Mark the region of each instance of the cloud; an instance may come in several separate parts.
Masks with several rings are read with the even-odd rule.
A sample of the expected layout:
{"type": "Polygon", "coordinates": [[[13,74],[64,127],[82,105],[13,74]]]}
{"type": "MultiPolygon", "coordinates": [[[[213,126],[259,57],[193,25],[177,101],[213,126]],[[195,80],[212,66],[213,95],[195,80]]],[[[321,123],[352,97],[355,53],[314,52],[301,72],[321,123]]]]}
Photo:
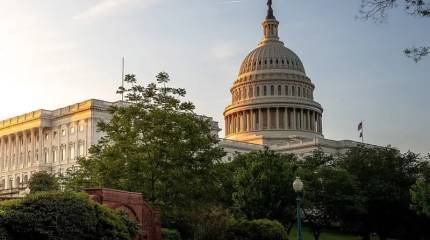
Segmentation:
{"type": "Polygon", "coordinates": [[[97,4],[91,7],[80,12],[72,18],[76,20],[80,20],[87,19],[102,16],[108,15],[121,8],[127,7],[138,4],[144,7],[145,7],[155,2],[160,1],[158,0],[98,0],[97,4]]]}

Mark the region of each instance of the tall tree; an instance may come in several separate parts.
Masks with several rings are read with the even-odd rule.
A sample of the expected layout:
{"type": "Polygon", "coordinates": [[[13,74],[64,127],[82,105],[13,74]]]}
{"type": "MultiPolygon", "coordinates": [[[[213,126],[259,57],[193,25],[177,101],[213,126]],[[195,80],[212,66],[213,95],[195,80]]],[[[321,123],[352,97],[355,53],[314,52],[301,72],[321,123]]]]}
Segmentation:
{"type": "Polygon", "coordinates": [[[352,225],[356,224],[355,217],[359,215],[363,210],[363,199],[361,196],[357,181],[350,173],[343,169],[332,166],[335,160],[333,156],[326,154],[320,149],[313,152],[313,154],[306,157],[300,164],[299,176],[303,179],[305,187],[304,190],[304,200],[303,211],[305,223],[309,226],[313,234],[315,240],[319,240],[322,230],[333,227],[336,225],[341,227],[345,230],[350,230],[352,225]]]}
{"type": "Polygon", "coordinates": [[[260,219],[265,218],[278,221],[289,227],[294,223],[295,193],[292,188],[292,183],[295,179],[296,163],[296,157],[293,155],[282,155],[266,149],[264,151],[252,152],[237,155],[234,161],[236,168],[233,174],[234,182],[233,202],[235,207],[249,219],[260,219]]]}
{"type": "MultiPolygon", "coordinates": [[[[372,20],[380,22],[385,20],[389,11],[397,7],[401,6],[410,14],[417,17],[427,18],[430,17],[430,0],[362,0],[360,12],[360,18],[367,20],[372,20]]],[[[419,47],[414,47],[403,50],[405,54],[416,62],[420,61],[424,57],[430,54],[430,46],[423,46],[419,47]]]]}
{"type": "Polygon", "coordinates": [[[365,199],[364,206],[366,213],[362,215],[361,220],[362,222],[361,233],[366,240],[371,232],[377,232],[382,240],[387,239],[387,237],[395,237],[401,239],[414,239],[412,233],[408,231],[409,222],[416,216],[410,209],[410,198],[409,189],[416,181],[419,168],[419,156],[412,153],[401,154],[398,150],[390,148],[373,148],[361,146],[361,147],[353,148],[339,158],[338,164],[349,172],[358,180],[361,193],[365,199]]]}
{"type": "Polygon", "coordinates": [[[169,227],[176,227],[187,222],[187,218],[190,212],[214,200],[216,185],[215,167],[225,153],[217,145],[217,137],[212,133],[209,120],[194,113],[194,105],[190,102],[182,100],[186,93],[185,89],[168,87],[169,75],[163,72],[157,75],[156,82],[143,86],[138,83],[134,75],[128,75],[124,78],[128,87],[119,89],[118,93],[125,94],[125,102],[112,107],[110,111],[112,116],[109,122],[100,122],[97,127],[104,135],[99,142],[90,149],[90,156],[79,161],[80,167],[70,172],[66,180],[66,186],[73,189],[92,186],[99,186],[120,189],[142,193],[151,205],[161,210],[163,225],[169,227]]]}
{"type": "Polygon", "coordinates": [[[425,160],[421,165],[420,172],[420,176],[412,187],[411,190],[412,201],[418,213],[428,216],[430,219],[430,153],[425,160]]]}

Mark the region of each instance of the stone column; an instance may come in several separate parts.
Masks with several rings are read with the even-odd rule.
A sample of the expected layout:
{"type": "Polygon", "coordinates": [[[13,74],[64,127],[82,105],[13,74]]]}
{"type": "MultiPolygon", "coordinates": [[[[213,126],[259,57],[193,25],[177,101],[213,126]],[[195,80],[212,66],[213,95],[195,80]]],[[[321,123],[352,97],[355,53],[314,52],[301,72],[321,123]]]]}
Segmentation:
{"type": "Polygon", "coordinates": [[[259,117],[258,115],[259,119],[259,123],[258,128],[259,130],[263,130],[263,112],[261,108],[258,109],[259,113],[259,117]]]}
{"type": "Polygon", "coordinates": [[[15,133],[15,158],[13,164],[13,169],[18,169],[20,156],[20,148],[19,133],[15,133]]]}
{"type": "Polygon", "coordinates": [[[23,155],[22,164],[24,168],[27,166],[28,144],[27,131],[24,131],[23,134],[23,140],[24,144],[23,151],[23,155]]]}
{"type": "Polygon", "coordinates": [[[241,111],[241,119],[240,117],[241,121],[240,132],[242,132],[246,131],[246,127],[245,125],[246,121],[245,116],[245,111],[241,111]]]}
{"type": "Polygon", "coordinates": [[[0,137],[0,161],[1,159],[0,164],[0,171],[4,170],[3,169],[4,155],[4,142],[3,137],[0,137]]]}
{"type": "Polygon", "coordinates": [[[35,135],[35,129],[31,129],[30,131],[31,137],[30,135],[31,139],[31,154],[30,161],[29,165],[32,166],[34,164],[35,158],[35,148],[36,144],[35,135]]]}
{"type": "Polygon", "coordinates": [[[304,125],[305,121],[304,117],[305,119],[304,114],[304,110],[302,107],[301,112],[301,130],[305,130],[305,123],[304,125]]]}
{"type": "Polygon", "coordinates": [[[271,118],[271,111],[270,107],[268,107],[266,112],[267,114],[267,129],[270,130],[272,128],[271,123],[272,119],[271,118]]]}
{"type": "Polygon", "coordinates": [[[311,121],[310,116],[311,118],[310,111],[308,108],[307,113],[307,124],[308,130],[311,130],[311,121]]]}
{"type": "Polygon", "coordinates": [[[42,128],[38,128],[38,139],[39,137],[38,146],[38,161],[37,165],[41,165],[43,156],[43,130],[42,128]]]}
{"type": "Polygon", "coordinates": [[[279,125],[280,121],[279,109],[277,106],[276,111],[276,129],[280,129],[280,123],[279,125]]]}
{"type": "Polygon", "coordinates": [[[297,130],[297,125],[296,121],[297,119],[296,114],[296,110],[295,108],[291,109],[293,110],[292,115],[292,129],[297,130]]]}
{"type": "Polygon", "coordinates": [[[254,111],[252,108],[250,111],[250,131],[254,131],[255,129],[255,116],[254,111]]]}

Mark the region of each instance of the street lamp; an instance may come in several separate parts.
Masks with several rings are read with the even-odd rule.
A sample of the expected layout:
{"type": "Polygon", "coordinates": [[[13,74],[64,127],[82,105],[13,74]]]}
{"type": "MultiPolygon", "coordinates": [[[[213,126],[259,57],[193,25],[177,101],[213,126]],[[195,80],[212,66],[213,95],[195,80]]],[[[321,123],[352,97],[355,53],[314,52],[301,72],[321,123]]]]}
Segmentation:
{"type": "Polygon", "coordinates": [[[293,183],[293,188],[294,190],[297,194],[297,199],[296,197],[297,203],[297,240],[303,240],[302,230],[301,221],[301,206],[303,190],[303,183],[300,178],[301,177],[296,177],[295,181],[293,183]]]}

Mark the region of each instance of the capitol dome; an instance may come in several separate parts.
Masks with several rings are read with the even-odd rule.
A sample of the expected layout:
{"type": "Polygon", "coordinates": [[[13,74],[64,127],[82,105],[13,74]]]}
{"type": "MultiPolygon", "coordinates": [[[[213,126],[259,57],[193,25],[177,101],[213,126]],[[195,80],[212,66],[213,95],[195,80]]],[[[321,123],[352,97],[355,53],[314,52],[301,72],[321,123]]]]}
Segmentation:
{"type": "Polygon", "coordinates": [[[285,47],[283,43],[279,41],[274,42],[268,42],[263,44],[249,53],[242,63],[239,74],[243,74],[257,70],[268,69],[287,69],[300,71],[305,73],[303,65],[300,59],[293,51],[286,47],[285,47]]]}
{"type": "Polygon", "coordinates": [[[273,14],[272,4],[269,0],[267,17],[262,24],[264,32],[263,38],[255,49],[246,56],[240,68],[238,76],[230,90],[232,97],[232,102],[226,108],[224,112],[225,122],[225,135],[227,139],[259,144],[273,144],[294,139],[313,138],[323,138],[322,131],[322,114],[323,110],[320,104],[314,101],[313,94],[315,87],[311,80],[306,74],[304,67],[300,58],[280,41],[278,34],[279,23],[273,14]]]}

